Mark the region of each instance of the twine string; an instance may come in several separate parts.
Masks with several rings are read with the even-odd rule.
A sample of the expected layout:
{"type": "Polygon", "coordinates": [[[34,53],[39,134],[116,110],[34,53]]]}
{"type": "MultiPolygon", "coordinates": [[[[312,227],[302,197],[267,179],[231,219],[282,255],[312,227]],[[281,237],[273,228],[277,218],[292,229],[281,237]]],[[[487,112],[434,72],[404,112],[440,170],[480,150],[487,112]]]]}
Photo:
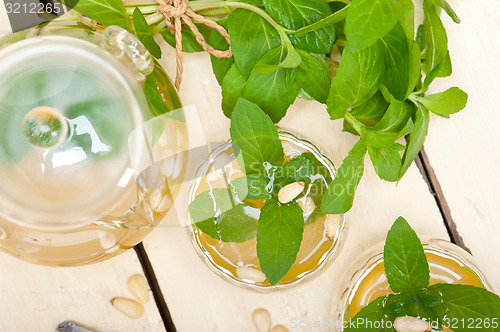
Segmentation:
{"type": "Polygon", "coordinates": [[[230,36],[225,28],[221,26],[214,21],[196,13],[192,9],[188,7],[189,0],[156,0],[159,3],[158,12],[163,15],[167,27],[171,33],[175,36],[176,46],[176,63],[177,67],[175,83],[176,90],[179,90],[182,79],[183,68],[182,59],[182,21],[191,29],[197,41],[207,53],[219,58],[229,58],[233,56],[230,46],[228,50],[223,51],[214,49],[211,45],[209,45],[193,21],[194,20],[210,28],[214,29],[220,33],[230,45],[230,36]]]}

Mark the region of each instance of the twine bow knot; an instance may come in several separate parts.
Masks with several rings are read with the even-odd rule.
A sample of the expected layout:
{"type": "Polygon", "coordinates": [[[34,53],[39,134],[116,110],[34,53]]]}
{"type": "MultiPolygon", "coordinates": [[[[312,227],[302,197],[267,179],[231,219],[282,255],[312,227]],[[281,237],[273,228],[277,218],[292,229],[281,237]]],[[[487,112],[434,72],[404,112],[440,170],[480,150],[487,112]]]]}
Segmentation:
{"type": "Polygon", "coordinates": [[[175,82],[175,87],[179,90],[182,79],[183,66],[182,61],[182,21],[191,29],[197,41],[202,47],[208,53],[219,58],[229,58],[233,56],[230,46],[228,50],[224,51],[214,49],[211,45],[209,45],[192,20],[194,20],[210,28],[217,30],[226,40],[230,44],[230,37],[227,31],[213,20],[206,18],[198,14],[188,7],[189,0],[156,0],[159,4],[157,12],[163,15],[167,27],[171,33],[175,35],[176,45],[176,56],[177,70],[175,82]]]}

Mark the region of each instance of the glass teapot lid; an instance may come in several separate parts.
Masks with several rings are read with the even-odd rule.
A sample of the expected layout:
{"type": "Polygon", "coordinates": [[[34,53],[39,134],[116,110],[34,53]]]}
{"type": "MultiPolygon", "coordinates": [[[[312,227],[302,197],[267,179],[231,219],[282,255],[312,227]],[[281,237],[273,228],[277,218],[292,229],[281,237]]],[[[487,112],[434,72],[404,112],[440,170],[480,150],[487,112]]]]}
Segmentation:
{"type": "Polygon", "coordinates": [[[130,197],[131,187],[135,188],[135,181],[130,166],[128,138],[131,132],[145,121],[143,114],[148,107],[139,84],[121,63],[97,45],[71,37],[57,36],[46,36],[24,40],[0,50],[0,215],[12,221],[38,227],[53,227],[62,228],[95,220],[110,211],[126,197],[130,197]]]}

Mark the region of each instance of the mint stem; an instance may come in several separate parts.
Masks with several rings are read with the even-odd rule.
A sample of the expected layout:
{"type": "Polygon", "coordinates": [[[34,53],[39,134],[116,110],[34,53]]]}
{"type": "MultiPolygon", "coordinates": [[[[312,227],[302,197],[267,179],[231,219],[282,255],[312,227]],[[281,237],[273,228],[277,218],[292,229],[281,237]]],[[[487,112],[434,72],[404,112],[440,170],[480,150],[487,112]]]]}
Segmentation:
{"type": "Polygon", "coordinates": [[[363,135],[365,126],[360,122],[348,111],[347,111],[344,116],[344,119],[358,132],[360,136],[363,135]]]}
{"type": "Polygon", "coordinates": [[[323,27],[337,23],[345,19],[347,15],[350,5],[349,5],[321,20],[297,30],[293,31],[289,31],[295,35],[301,35],[318,29],[323,27]]]}

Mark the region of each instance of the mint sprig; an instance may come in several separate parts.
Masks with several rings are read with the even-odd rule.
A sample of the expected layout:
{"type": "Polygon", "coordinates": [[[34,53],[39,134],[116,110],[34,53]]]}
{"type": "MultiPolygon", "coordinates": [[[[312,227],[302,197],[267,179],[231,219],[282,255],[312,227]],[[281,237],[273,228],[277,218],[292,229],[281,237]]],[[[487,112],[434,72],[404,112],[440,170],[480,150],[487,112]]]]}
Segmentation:
{"type": "MultiPolygon", "coordinates": [[[[243,98],[257,105],[276,123],[282,119],[297,97],[314,100],[325,104],[332,120],[343,119],[345,131],[364,138],[364,145],[379,177],[387,181],[400,181],[422,147],[428,130],[429,111],[446,118],[466,107],[467,94],[456,87],[437,94],[426,96],[429,87],[437,78],[451,76],[452,70],[447,33],[439,14],[443,9],[457,24],[461,21],[446,0],[423,0],[424,23],[415,31],[414,27],[416,7],[411,0],[345,0],[339,1],[317,0],[207,0],[189,2],[190,10],[216,21],[227,30],[231,37],[232,58],[218,58],[211,56],[213,72],[222,88],[222,110],[227,117],[231,117],[237,101],[243,98]],[[378,124],[395,105],[404,111],[395,115],[407,125],[406,130],[379,130],[378,124]],[[404,146],[395,143],[408,134],[409,138],[404,146]],[[400,159],[400,148],[404,156],[400,159]]],[[[157,5],[122,2],[118,0],[80,0],[75,8],[89,18],[105,25],[116,24],[136,34],[155,58],[161,57],[161,50],[152,36],[160,33],[169,44],[175,46],[175,40],[157,12],[157,5]]],[[[204,37],[216,49],[227,50],[230,46],[217,30],[197,24],[204,37]]],[[[197,52],[202,51],[190,29],[183,22],[182,36],[184,52],[197,52]]],[[[340,190],[328,192],[328,201],[351,202],[355,194],[340,190]]],[[[339,205],[332,204],[324,205],[323,213],[347,212],[353,202],[339,205]]],[[[346,182],[358,183],[358,173],[351,172],[346,182]]],[[[148,89],[149,100],[159,100],[151,95],[159,92],[148,89]]],[[[82,19],[83,24],[94,25],[87,19],[82,19]]]]}
{"type": "Polygon", "coordinates": [[[431,324],[434,329],[441,330],[442,326],[450,328],[457,332],[474,330],[487,331],[500,331],[500,297],[483,288],[468,285],[450,284],[437,284],[429,286],[429,267],[422,244],[413,229],[401,216],[395,222],[388,233],[384,249],[384,260],[385,272],[391,289],[394,293],[376,299],[366,306],[349,321],[344,331],[396,331],[391,324],[385,325],[384,329],[368,328],[375,322],[393,322],[398,317],[410,316],[422,319],[431,324]]]}
{"type": "Polygon", "coordinates": [[[321,216],[319,206],[331,180],[331,175],[324,165],[311,153],[306,152],[295,157],[284,163],[284,154],[278,132],[271,119],[256,105],[244,99],[239,99],[232,114],[231,133],[233,148],[239,164],[245,171],[246,175],[230,182],[227,188],[216,188],[198,194],[189,206],[189,211],[194,223],[200,230],[213,238],[226,242],[243,242],[255,237],[257,241],[257,254],[261,268],[270,284],[277,284],[288,272],[295,261],[300,248],[305,224],[315,221],[321,216]],[[294,201],[285,204],[278,202],[278,192],[284,185],[303,180],[305,187],[302,195],[309,195],[318,207],[309,215],[304,217],[302,208],[294,201]],[[264,200],[264,205],[260,211],[253,206],[255,200],[264,200]]]}

